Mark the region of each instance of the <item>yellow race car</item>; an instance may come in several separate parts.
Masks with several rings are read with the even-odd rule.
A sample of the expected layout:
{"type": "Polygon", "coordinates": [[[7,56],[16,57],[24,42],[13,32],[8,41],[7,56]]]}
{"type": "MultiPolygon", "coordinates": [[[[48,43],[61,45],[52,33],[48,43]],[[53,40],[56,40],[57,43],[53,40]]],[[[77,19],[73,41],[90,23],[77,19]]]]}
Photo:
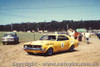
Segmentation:
{"type": "Polygon", "coordinates": [[[39,40],[25,43],[24,45],[24,49],[28,54],[37,53],[45,53],[47,55],[51,55],[55,52],[64,51],[68,50],[73,51],[75,47],[77,47],[79,44],[78,40],[73,39],[69,36],[64,34],[46,34],[42,36],[39,40]]]}

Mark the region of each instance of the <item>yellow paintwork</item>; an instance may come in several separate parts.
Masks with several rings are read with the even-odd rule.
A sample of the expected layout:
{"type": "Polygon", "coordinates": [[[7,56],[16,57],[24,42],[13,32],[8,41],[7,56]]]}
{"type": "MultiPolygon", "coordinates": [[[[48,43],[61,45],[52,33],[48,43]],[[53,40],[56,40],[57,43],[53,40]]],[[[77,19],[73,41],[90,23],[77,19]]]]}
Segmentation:
{"type": "Polygon", "coordinates": [[[49,35],[55,35],[57,37],[60,35],[61,35],[65,36],[69,38],[69,40],[59,41],[57,41],[57,39],[53,41],[47,40],[39,40],[25,43],[24,45],[28,45],[26,44],[31,45],[42,45],[42,49],[44,49],[44,51],[40,50],[33,50],[23,49],[27,52],[40,53],[46,53],[47,50],[52,47],[53,48],[53,52],[64,51],[70,49],[71,46],[74,45],[74,48],[78,46],[79,43],[78,40],[73,39],[67,35],[63,34],[48,34],[49,35]],[[63,47],[62,45],[63,43],[63,47]]]}

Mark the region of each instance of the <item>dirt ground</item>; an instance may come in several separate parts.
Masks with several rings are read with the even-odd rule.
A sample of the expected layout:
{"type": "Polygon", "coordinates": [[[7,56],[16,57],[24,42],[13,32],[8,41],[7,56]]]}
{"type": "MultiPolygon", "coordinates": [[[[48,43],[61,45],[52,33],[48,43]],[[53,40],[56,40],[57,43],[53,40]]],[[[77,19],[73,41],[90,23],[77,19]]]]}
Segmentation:
{"type": "Polygon", "coordinates": [[[66,67],[79,67],[77,66],[71,65],[73,66],[61,65],[64,63],[69,63],[69,64],[73,63],[77,63],[79,64],[84,63],[88,63],[92,64],[95,63],[95,66],[78,66],[81,67],[100,67],[100,40],[98,38],[94,37],[93,36],[90,40],[90,44],[86,44],[86,42],[84,41],[80,42],[80,45],[76,48],[75,49],[73,52],[65,52],[55,53],[55,54],[51,56],[47,56],[40,54],[32,55],[28,55],[23,49],[23,43],[22,43],[15,45],[0,45],[0,67],[63,67],[61,66],[66,67]],[[28,66],[29,63],[32,66],[28,66]],[[54,63],[58,65],[53,65],[52,64],[54,64],[54,63]],[[51,65],[49,64],[51,63],[51,65]],[[20,65],[21,64],[23,65],[20,65]]]}

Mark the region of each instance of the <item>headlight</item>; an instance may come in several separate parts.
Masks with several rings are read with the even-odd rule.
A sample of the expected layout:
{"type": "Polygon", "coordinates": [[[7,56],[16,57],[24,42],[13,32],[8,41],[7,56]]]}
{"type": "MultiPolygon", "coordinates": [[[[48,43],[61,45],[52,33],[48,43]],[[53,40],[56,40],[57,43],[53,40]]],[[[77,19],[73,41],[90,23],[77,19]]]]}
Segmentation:
{"type": "Polygon", "coordinates": [[[3,37],[2,40],[5,40],[3,37]]]}
{"type": "Polygon", "coordinates": [[[43,49],[43,46],[41,46],[41,49],[43,49]]]}
{"type": "Polygon", "coordinates": [[[44,49],[42,45],[41,47],[42,51],[45,51],[45,47],[44,49]]]}
{"type": "Polygon", "coordinates": [[[45,51],[45,49],[42,49],[42,51],[45,51]]]}
{"type": "Polygon", "coordinates": [[[24,45],[24,48],[27,48],[27,45],[24,45]]]}

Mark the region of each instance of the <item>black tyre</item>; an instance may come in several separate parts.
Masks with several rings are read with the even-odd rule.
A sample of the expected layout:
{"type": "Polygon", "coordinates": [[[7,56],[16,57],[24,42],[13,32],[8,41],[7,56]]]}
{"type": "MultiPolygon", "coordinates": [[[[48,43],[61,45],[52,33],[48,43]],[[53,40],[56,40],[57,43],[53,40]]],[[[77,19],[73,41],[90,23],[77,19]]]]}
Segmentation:
{"type": "Polygon", "coordinates": [[[17,43],[19,43],[19,39],[18,37],[17,43]]]}
{"type": "Polygon", "coordinates": [[[49,48],[46,53],[46,55],[51,56],[53,53],[53,49],[51,48],[49,48]]]}
{"type": "Polygon", "coordinates": [[[20,43],[19,42],[19,40],[15,41],[16,44],[20,43]]]}
{"type": "Polygon", "coordinates": [[[26,52],[30,55],[35,54],[31,52],[30,52],[26,52]]]}
{"type": "Polygon", "coordinates": [[[5,42],[3,42],[3,45],[5,45],[5,42]]]}
{"type": "Polygon", "coordinates": [[[3,42],[3,45],[7,45],[8,43],[7,42],[3,42]]]}
{"type": "Polygon", "coordinates": [[[71,51],[74,51],[74,45],[72,45],[69,50],[69,51],[73,52],[71,51]]]}
{"type": "Polygon", "coordinates": [[[18,44],[19,43],[19,39],[16,39],[15,38],[14,43],[18,44]]]}

